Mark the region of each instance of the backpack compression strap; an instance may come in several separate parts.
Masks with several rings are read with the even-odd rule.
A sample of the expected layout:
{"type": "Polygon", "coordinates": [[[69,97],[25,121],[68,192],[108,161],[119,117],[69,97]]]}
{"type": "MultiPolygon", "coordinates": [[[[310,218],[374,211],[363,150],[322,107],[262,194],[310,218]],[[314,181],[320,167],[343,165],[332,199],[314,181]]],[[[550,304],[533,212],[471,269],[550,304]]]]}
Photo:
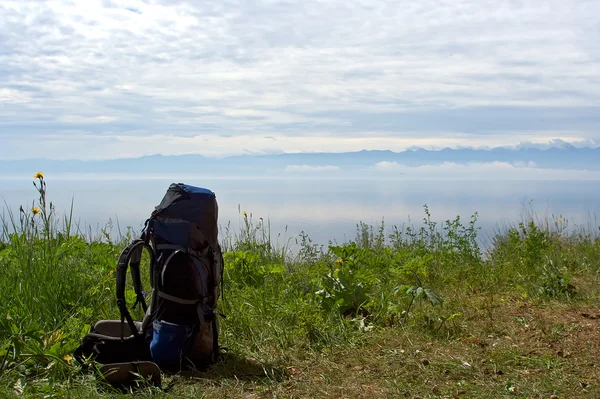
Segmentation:
{"type": "Polygon", "coordinates": [[[148,310],[146,305],[140,277],[140,263],[142,250],[146,248],[150,255],[150,266],[152,270],[155,260],[154,252],[151,246],[142,239],[139,239],[132,242],[128,247],[124,249],[120,256],[117,267],[116,278],[116,292],[117,302],[121,315],[121,338],[123,338],[125,319],[135,337],[139,335],[130,313],[127,308],[125,296],[125,288],[127,269],[130,266],[136,297],[136,302],[134,306],[138,303],[140,303],[144,311],[148,310]]]}

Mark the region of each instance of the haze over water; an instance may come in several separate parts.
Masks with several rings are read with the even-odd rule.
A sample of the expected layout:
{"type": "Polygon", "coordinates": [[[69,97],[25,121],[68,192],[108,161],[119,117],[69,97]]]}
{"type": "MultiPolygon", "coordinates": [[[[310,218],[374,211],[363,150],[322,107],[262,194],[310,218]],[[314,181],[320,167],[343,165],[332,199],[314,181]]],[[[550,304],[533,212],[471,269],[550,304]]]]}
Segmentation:
{"type": "MultiPolygon", "coordinates": [[[[393,226],[414,225],[420,228],[424,215],[423,205],[428,205],[433,220],[439,222],[459,216],[466,225],[473,213],[478,212],[477,226],[481,227],[480,242],[487,246],[489,235],[510,225],[514,225],[533,212],[541,219],[549,218],[551,222],[561,217],[572,227],[576,225],[598,230],[598,222],[595,217],[600,211],[600,184],[596,181],[433,180],[407,180],[402,178],[346,179],[310,177],[278,178],[156,178],[133,179],[107,175],[86,179],[72,175],[69,179],[47,176],[48,196],[61,214],[68,211],[72,198],[74,202],[74,218],[85,232],[96,234],[112,219],[114,235],[118,233],[117,223],[123,233],[128,225],[138,232],[144,221],[160,201],[170,183],[179,182],[209,188],[216,193],[219,205],[219,218],[222,234],[226,233],[228,223],[232,232],[238,232],[244,210],[257,222],[260,218],[270,222],[272,240],[279,245],[292,244],[301,231],[306,232],[316,243],[326,245],[330,240],[340,242],[356,238],[356,226],[360,221],[376,225],[384,219],[388,234],[393,226]]],[[[17,212],[20,205],[28,209],[37,195],[29,180],[0,179],[0,195],[5,203],[2,209],[17,212]]]]}

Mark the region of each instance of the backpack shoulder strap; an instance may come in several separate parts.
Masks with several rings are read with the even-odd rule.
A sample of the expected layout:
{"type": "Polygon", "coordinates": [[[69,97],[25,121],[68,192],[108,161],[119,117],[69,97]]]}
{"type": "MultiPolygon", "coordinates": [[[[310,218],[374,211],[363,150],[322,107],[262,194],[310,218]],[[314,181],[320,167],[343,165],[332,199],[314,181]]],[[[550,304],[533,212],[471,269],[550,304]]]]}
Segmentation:
{"type": "Polygon", "coordinates": [[[126,319],[131,330],[135,336],[139,335],[127,306],[125,296],[126,275],[128,267],[131,269],[131,274],[136,295],[136,300],[135,307],[139,302],[146,313],[147,307],[145,300],[145,294],[142,287],[140,272],[140,263],[142,251],[145,247],[150,255],[150,260],[151,270],[154,266],[155,260],[154,252],[151,246],[143,239],[138,239],[133,241],[130,245],[123,250],[118,261],[116,275],[116,292],[117,302],[121,315],[121,321],[122,325],[121,332],[121,338],[123,338],[123,326],[126,319]]]}

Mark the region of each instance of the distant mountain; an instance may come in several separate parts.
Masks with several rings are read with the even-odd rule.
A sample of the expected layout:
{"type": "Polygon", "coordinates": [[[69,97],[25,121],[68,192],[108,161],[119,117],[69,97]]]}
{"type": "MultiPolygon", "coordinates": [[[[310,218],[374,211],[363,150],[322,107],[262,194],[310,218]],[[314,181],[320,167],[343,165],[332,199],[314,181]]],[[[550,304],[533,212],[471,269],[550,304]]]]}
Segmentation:
{"type": "Polygon", "coordinates": [[[197,155],[166,156],[156,155],[123,159],[86,161],[76,160],[55,160],[35,159],[12,161],[0,160],[0,175],[9,175],[19,173],[30,173],[40,170],[51,173],[107,173],[168,174],[173,173],[227,175],[278,175],[290,170],[301,171],[317,170],[326,173],[335,173],[341,171],[363,174],[372,173],[372,167],[379,162],[391,162],[411,167],[427,165],[437,165],[448,162],[460,164],[477,163],[504,162],[516,165],[534,165],[538,168],[563,169],[600,170],[600,148],[579,148],[566,145],[547,149],[533,148],[495,148],[487,150],[477,149],[454,149],[446,148],[441,150],[413,149],[400,152],[363,150],[358,152],[334,153],[291,153],[260,155],[244,155],[215,159],[197,155]],[[289,166],[302,166],[293,169],[289,166]]]}

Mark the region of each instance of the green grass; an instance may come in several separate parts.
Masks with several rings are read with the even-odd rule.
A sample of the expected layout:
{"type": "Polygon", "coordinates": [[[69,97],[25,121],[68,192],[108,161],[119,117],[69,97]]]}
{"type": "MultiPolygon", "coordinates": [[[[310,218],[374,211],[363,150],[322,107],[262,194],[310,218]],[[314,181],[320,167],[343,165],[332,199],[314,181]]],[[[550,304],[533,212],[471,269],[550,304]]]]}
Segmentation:
{"type": "MultiPolygon", "coordinates": [[[[426,206],[422,226],[395,228],[387,235],[384,226],[358,225],[356,239],[340,245],[316,246],[305,233],[298,237],[299,250],[293,255],[287,246],[275,247],[264,221],[242,213],[240,230],[224,229],[225,287],[220,309],[228,318],[221,319],[221,344],[227,348],[224,360],[205,372],[194,375],[165,375],[162,389],[147,387],[135,391],[136,396],[208,398],[235,397],[321,398],[344,397],[473,398],[571,398],[600,396],[600,310],[597,302],[600,291],[600,243],[598,226],[591,223],[584,228],[567,228],[567,220],[528,218],[495,234],[485,252],[478,247],[477,214],[465,223],[458,218],[439,224],[434,223],[426,206]]],[[[56,209],[46,200],[44,178],[36,178],[39,214],[27,209],[3,217],[0,244],[0,396],[105,398],[122,395],[101,385],[92,373],[81,369],[71,358],[71,353],[96,320],[117,318],[114,272],[120,251],[132,238],[131,231],[115,240],[105,230],[95,238],[75,231],[70,216],[58,219],[56,209]]],[[[133,303],[133,289],[128,292],[133,303]]]]}

